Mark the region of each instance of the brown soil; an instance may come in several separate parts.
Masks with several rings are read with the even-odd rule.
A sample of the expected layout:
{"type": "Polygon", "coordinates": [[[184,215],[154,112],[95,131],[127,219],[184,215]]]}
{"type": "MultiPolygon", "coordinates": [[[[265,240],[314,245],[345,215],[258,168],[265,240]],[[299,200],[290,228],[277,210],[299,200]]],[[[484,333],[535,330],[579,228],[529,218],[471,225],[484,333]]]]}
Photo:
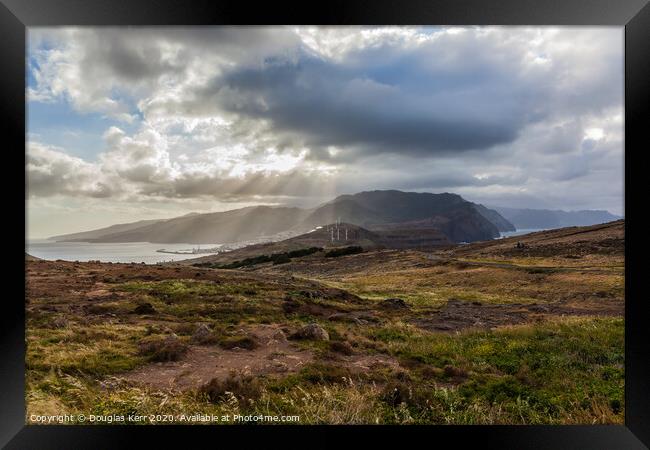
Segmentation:
{"type": "MultiPolygon", "coordinates": [[[[116,301],[128,297],[128,293],[111,291],[111,288],[127,282],[138,281],[191,280],[235,284],[256,284],[288,291],[297,292],[297,299],[309,302],[325,299],[341,303],[359,304],[365,301],[341,289],[326,287],[315,281],[297,279],[290,275],[266,274],[227,270],[204,269],[188,266],[163,266],[134,264],[55,261],[38,260],[26,262],[26,297],[30,305],[36,300],[43,300],[36,305],[27,307],[28,312],[34,308],[77,313],[87,313],[90,305],[116,301]]],[[[339,311],[336,308],[321,306],[319,315],[329,315],[339,311]]]]}
{"type": "MultiPolygon", "coordinates": [[[[215,378],[224,380],[233,372],[255,376],[278,377],[297,372],[303,367],[315,359],[312,351],[299,347],[292,343],[277,337],[280,327],[273,325],[260,325],[242,331],[257,338],[263,344],[258,348],[251,350],[238,349],[224,350],[216,346],[191,346],[186,356],[180,361],[150,364],[115,378],[129,383],[158,389],[182,391],[195,389],[215,378]]],[[[399,369],[399,363],[393,358],[386,355],[365,355],[361,354],[345,355],[337,355],[333,359],[338,366],[346,368],[353,372],[365,372],[379,368],[399,369]]]]}
{"type": "Polygon", "coordinates": [[[191,346],[187,355],[181,361],[150,364],[121,376],[123,380],[138,385],[144,385],[158,389],[177,390],[185,390],[199,387],[214,378],[225,379],[232,371],[247,374],[272,376],[295,372],[313,359],[313,354],[309,350],[301,349],[283,339],[277,339],[274,335],[280,331],[279,326],[261,325],[245,332],[257,337],[262,344],[257,348],[252,350],[239,349],[225,350],[215,346],[191,346]]]}

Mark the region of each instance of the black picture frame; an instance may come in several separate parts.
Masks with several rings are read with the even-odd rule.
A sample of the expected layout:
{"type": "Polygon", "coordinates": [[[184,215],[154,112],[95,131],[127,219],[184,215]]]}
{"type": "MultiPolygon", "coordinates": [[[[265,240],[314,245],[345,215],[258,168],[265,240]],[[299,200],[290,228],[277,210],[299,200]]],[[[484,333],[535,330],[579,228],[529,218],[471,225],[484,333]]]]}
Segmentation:
{"type": "MultiPolygon", "coordinates": [[[[336,444],[350,434],[365,431],[367,442],[403,439],[418,434],[419,442],[437,446],[444,440],[461,447],[470,442],[489,448],[570,448],[635,449],[650,446],[650,392],[648,313],[642,284],[641,245],[643,238],[641,216],[633,204],[633,182],[642,183],[650,96],[650,5],[647,0],[555,0],[549,1],[517,0],[416,0],[396,2],[388,0],[341,0],[319,3],[256,3],[215,0],[112,0],[0,0],[0,79],[0,122],[5,125],[3,152],[6,168],[3,183],[7,197],[18,198],[15,179],[7,174],[19,173],[25,161],[20,156],[25,147],[25,45],[26,27],[68,25],[149,25],[288,24],[343,25],[353,24],[439,25],[612,25],[625,27],[625,230],[626,237],[625,426],[515,426],[289,427],[242,427],[130,426],[49,426],[25,425],[24,338],[24,271],[16,260],[24,258],[17,239],[5,266],[5,285],[16,288],[11,295],[4,290],[0,350],[0,444],[9,448],[114,448],[135,446],[136,439],[154,445],[203,441],[222,447],[227,437],[244,446],[248,438],[288,431],[293,437],[282,436],[283,443],[336,444]]],[[[26,223],[15,210],[5,221],[7,236],[20,235],[26,223]]]]}

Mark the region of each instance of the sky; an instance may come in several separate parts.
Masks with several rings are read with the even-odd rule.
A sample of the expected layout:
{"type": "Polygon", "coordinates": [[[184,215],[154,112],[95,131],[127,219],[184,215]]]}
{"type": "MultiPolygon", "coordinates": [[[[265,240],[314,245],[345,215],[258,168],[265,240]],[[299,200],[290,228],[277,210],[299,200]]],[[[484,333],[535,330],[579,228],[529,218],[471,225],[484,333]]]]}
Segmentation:
{"type": "Polygon", "coordinates": [[[232,27],[135,27],[29,28],[26,61],[27,132],[26,187],[28,238],[40,238],[139,220],[175,217],[192,212],[213,212],[260,204],[311,207],[341,194],[380,189],[461,194],[465,199],[493,206],[563,209],[603,209],[622,216],[624,193],[623,27],[232,27]]]}

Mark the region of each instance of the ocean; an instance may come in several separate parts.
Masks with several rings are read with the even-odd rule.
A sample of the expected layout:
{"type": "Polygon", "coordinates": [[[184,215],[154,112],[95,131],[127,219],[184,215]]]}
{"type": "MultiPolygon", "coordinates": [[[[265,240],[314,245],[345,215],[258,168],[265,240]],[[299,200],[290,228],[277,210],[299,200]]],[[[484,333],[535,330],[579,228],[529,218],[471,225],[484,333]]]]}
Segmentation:
{"type": "MultiPolygon", "coordinates": [[[[141,263],[154,264],[162,262],[168,262],[204,256],[209,253],[193,254],[172,254],[156,252],[160,249],[172,251],[190,251],[194,248],[218,248],[222,244],[186,244],[182,243],[170,244],[159,244],[144,242],[119,243],[58,242],[45,239],[33,239],[26,242],[26,252],[33,256],[43,259],[50,260],[84,261],[97,260],[104,262],[141,263]]],[[[502,232],[500,238],[522,235],[542,230],[544,229],[523,229],[512,232],[502,232]]]]}
{"type": "Polygon", "coordinates": [[[510,232],[501,232],[499,238],[505,238],[514,236],[518,236],[531,233],[541,231],[545,231],[546,229],[544,228],[538,229],[534,228],[536,229],[522,229],[510,232]]]}
{"type": "MultiPolygon", "coordinates": [[[[198,244],[157,244],[145,242],[119,243],[57,242],[45,239],[26,240],[26,252],[33,256],[43,259],[50,260],[84,261],[97,260],[104,262],[141,263],[153,264],[161,262],[167,262],[204,256],[209,253],[204,253],[193,255],[160,253],[156,250],[163,249],[173,251],[189,251],[199,246],[198,244]]],[[[201,248],[215,248],[220,244],[200,244],[201,248]]]]}

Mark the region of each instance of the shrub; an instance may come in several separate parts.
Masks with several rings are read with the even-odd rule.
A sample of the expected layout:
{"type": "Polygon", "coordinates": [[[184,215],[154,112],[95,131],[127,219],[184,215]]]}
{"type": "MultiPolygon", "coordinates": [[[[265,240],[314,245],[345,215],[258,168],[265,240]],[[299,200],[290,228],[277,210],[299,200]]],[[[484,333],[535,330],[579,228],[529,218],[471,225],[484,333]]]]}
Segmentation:
{"type": "Polygon", "coordinates": [[[326,257],[336,257],[355,254],[361,253],[363,252],[363,248],[359,246],[348,246],[346,247],[338,248],[327,251],[325,254],[326,257]]]}
{"type": "Polygon", "coordinates": [[[105,314],[114,313],[115,311],[114,305],[106,304],[90,304],[85,309],[88,314],[99,315],[105,314]]]}
{"type": "Polygon", "coordinates": [[[333,352],[340,353],[346,355],[351,355],[354,353],[353,349],[350,344],[346,341],[334,341],[329,344],[329,349],[333,352]]]}
{"type": "Polygon", "coordinates": [[[219,344],[222,348],[227,349],[232,349],[237,347],[249,350],[253,350],[259,347],[260,345],[258,341],[255,337],[251,336],[237,336],[223,339],[219,344]]]}
{"type": "Polygon", "coordinates": [[[387,383],[380,394],[381,400],[391,406],[396,407],[403,403],[411,407],[421,409],[431,405],[432,393],[426,389],[416,387],[409,383],[401,381],[387,383]]]}
{"type": "Polygon", "coordinates": [[[298,376],[303,380],[312,384],[328,384],[345,383],[347,379],[352,378],[352,372],[347,368],[332,364],[314,363],[307,366],[303,367],[298,376]]]}
{"type": "Polygon", "coordinates": [[[244,375],[231,373],[224,381],[214,378],[199,389],[199,393],[207,396],[208,400],[213,403],[218,403],[227,400],[229,392],[241,401],[251,401],[256,400],[262,395],[262,390],[258,381],[250,375],[244,375]]]}
{"type": "Polygon", "coordinates": [[[403,403],[408,403],[411,401],[413,393],[411,386],[403,382],[393,382],[387,384],[383,389],[380,396],[383,401],[392,406],[397,406],[403,403]]]}
{"type": "Polygon", "coordinates": [[[148,339],[140,342],[139,347],[139,351],[140,355],[147,356],[153,361],[177,361],[188,352],[188,346],[182,342],[177,337],[172,335],[162,339],[148,339]]]}
{"type": "Polygon", "coordinates": [[[281,254],[272,258],[273,264],[274,265],[282,264],[291,262],[291,258],[286,254],[281,254]]]}
{"type": "Polygon", "coordinates": [[[272,262],[274,265],[286,263],[290,262],[292,258],[298,258],[312,254],[323,250],[319,247],[312,247],[308,248],[285,252],[268,255],[261,255],[244,259],[245,260],[238,260],[231,263],[219,266],[219,268],[228,269],[234,269],[242,267],[246,267],[264,263],[272,262]]]}
{"type": "Polygon", "coordinates": [[[460,368],[449,365],[446,365],[443,369],[444,374],[446,377],[453,378],[467,378],[468,374],[465,370],[460,368]]]}
{"type": "Polygon", "coordinates": [[[184,322],[182,323],[176,324],[172,326],[174,333],[181,335],[188,336],[193,334],[196,329],[196,324],[191,322],[184,322]]]}
{"type": "Polygon", "coordinates": [[[291,258],[297,258],[307,256],[312,254],[324,250],[320,247],[312,247],[308,248],[302,249],[288,252],[287,255],[291,258]]]}
{"type": "Polygon", "coordinates": [[[140,304],[132,311],[136,314],[140,314],[142,315],[149,314],[154,314],[157,312],[156,310],[151,303],[145,302],[140,304]]]}

